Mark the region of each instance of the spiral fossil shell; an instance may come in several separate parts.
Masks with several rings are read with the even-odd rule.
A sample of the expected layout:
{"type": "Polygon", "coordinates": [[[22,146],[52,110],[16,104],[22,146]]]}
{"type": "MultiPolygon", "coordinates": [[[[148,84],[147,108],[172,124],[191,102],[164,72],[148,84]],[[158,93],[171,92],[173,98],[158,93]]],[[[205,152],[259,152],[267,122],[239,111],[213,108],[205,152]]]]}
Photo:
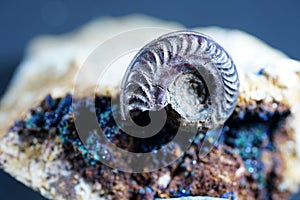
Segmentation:
{"type": "Polygon", "coordinates": [[[213,128],[223,124],[233,111],[237,102],[239,83],[238,76],[235,65],[226,51],[218,44],[210,38],[197,32],[187,31],[180,31],[164,35],[144,46],[136,55],[128,67],[122,82],[120,99],[121,103],[121,113],[124,118],[134,111],[158,111],[170,104],[180,115],[187,122],[196,123],[200,123],[206,128],[213,128]]]}

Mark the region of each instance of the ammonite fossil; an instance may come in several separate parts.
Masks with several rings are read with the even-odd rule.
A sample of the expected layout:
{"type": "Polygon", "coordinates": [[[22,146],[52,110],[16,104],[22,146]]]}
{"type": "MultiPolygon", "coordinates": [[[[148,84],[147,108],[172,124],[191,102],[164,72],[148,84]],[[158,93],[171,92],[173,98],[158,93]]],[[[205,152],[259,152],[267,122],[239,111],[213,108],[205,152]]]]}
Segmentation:
{"type": "Polygon", "coordinates": [[[179,113],[185,123],[198,123],[201,128],[208,129],[215,128],[223,124],[233,111],[237,102],[239,82],[238,76],[235,65],[226,51],[218,44],[210,38],[200,33],[189,31],[180,31],[164,35],[144,46],[133,59],[128,68],[122,81],[121,94],[121,113],[124,120],[131,112],[138,111],[158,111],[170,104],[173,109],[179,113]]]}
{"type": "MultiPolygon", "coordinates": [[[[113,107],[111,98],[119,99],[119,91],[114,91],[119,82],[109,76],[103,76],[108,86],[105,91],[94,94],[94,87],[89,91],[91,80],[98,76],[97,72],[102,65],[98,62],[105,55],[96,53],[96,58],[89,62],[90,72],[78,85],[78,95],[67,95],[73,91],[74,80],[82,63],[91,50],[108,36],[142,24],[146,27],[156,26],[183,29],[180,25],[141,16],[105,19],[87,26],[73,34],[52,37],[49,47],[49,37],[40,39],[28,48],[36,50],[27,52],[5,96],[1,99],[0,112],[0,167],[18,180],[50,199],[134,199],[197,198],[219,197],[229,199],[288,199],[297,189],[300,182],[300,178],[297,173],[300,167],[300,131],[300,87],[300,62],[291,59],[252,36],[238,30],[230,30],[216,27],[200,28],[195,29],[215,37],[227,47],[238,67],[241,86],[238,101],[233,113],[225,123],[218,146],[203,158],[200,151],[209,132],[199,132],[186,151],[174,141],[163,143],[161,135],[167,138],[165,134],[176,135],[179,139],[190,137],[192,132],[177,133],[175,128],[170,131],[162,129],[162,134],[144,138],[135,138],[115,124],[112,112],[119,114],[119,104],[113,107]],[[77,115],[70,102],[81,108],[83,106],[93,119],[85,118],[84,125],[92,130],[88,145],[100,150],[98,155],[106,162],[101,162],[88,151],[85,144],[80,141],[79,133],[73,117],[77,115]],[[158,152],[169,144],[179,147],[164,151],[174,157],[179,155],[178,150],[184,151],[184,155],[171,164],[150,173],[130,173],[117,170],[127,165],[139,165],[146,163],[148,168],[157,163],[166,163],[165,155],[158,152]],[[103,150],[106,141],[110,141],[122,150],[127,150],[132,153],[139,152],[143,155],[151,151],[158,162],[152,163],[139,157],[130,161],[122,155],[103,150]],[[102,126],[105,139],[102,144],[96,143],[95,136],[99,135],[90,124],[91,120],[97,121],[96,127],[102,126]],[[111,161],[119,164],[117,168],[108,167],[105,163],[111,161]],[[149,149],[148,143],[156,148],[149,149]],[[261,59],[256,59],[259,54],[261,59]]],[[[176,100],[186,114],[198,113],[192,109],[188,110],[183,105],[190,106],[187,96],[180,95],[184,87],[176,89],[171,87],[181,82],[185,85],[187,79],[200,85],[206,86],[203,97],[198,102],[207,102],[212,93],[209,86],[213,80],[203,72],[213,71],[210,66],[216,68],[223,96],[218,96],[217,105],[208,102],[213,108],[226,105],[223,75],[225,64],[220,64],[221,68],[216,64],[221,58],[212,59],[203,53],[209,47],[210,39],[199,34],[189,32],[168,36],[159,40],[161,44],[166,44],[169,59],[179,58],[179,51],[185,44],[188,52],[201,52],[194,55],[196,63],[212,63],[198,71],[192,71],[194,64],[178,66],[176,70],[182,68],[187,70],[181,74],[175,71],[172,75],[158,80],[161,70],[150,56],[150,63],[155,63],[153,76],[146,70],[147,66],[137,68],[149,77],[152,88],[166,93],[167,112],[172,108],[182,111],[170,100],[176,100]],[[168,81],[163,86],[162,81],[168,81]]],[[[154,101],[159,96],[149,90],[147,94],[155,94],[150,98],[142,91],[151,86],[138,88],[134,76],[133,69],[139,65],[137,61],[128,71],[123,87],[125,88],[131,75],[132,85],[123,94],[124,100],[130,107],[124,107],[124,113],[134,112],[134,109],[146,110],[159,104],[154,101]],[[133,97],[139,95],[145,98],[145,102],[133,97]]],[[[148,29],[130,31],[121,37],[113,37],[107,48],[107,58],[119,58],[124,53],[150,42],[149,38],[163,32],[153,30],[152,34],[144,34],[148,29]],[[121,42],[128,37],[127,41],[121,42]]],[[[121,72],[120,68],[128,61],[123,60],[115,65],[114,71],[121,72]]],[[[173,69],[173,65],[168,64],[163,68],[173,69]]],[[[156,48],[149,48],[141,50],[145,52],[156,48]]],[[[211,55],[217,55],[211,50],[211,55]]],[[[162,51],[158,56],[164,55],[162,51]]],[[[224,58],[229,56],[225,53],[224,58]]]]}

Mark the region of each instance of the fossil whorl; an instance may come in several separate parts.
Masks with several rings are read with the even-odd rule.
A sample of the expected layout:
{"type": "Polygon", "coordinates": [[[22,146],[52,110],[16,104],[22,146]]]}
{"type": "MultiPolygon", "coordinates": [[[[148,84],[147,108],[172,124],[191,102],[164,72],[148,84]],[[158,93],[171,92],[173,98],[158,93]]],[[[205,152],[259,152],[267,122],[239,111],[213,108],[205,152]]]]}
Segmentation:
{"type": "Polygon", "coordinates": [[[199,33],[190,31],[180,31],[164,35],[151,42],[141,49],[134,58],[128,67],[122,82],[120,99],[121,103],[121,113],[124,120],[132,111],[154,111],[161,110],[169,104],[179,113],[182,119],[189,123],[201,123],[204,128],[213,128],[223,124],[233,111],[237,102],[239,83],[238,76],[235,65],[226,51],[218,44],[210,38],[199,33]]]}

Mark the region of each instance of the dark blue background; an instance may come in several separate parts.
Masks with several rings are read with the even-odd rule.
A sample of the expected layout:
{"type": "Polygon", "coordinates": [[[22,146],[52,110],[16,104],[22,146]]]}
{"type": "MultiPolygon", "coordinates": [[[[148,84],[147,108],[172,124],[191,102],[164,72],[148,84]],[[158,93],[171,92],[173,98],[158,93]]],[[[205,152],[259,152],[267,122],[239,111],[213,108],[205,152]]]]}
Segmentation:
{"type": "MultiPolygon", "coordinates": [[[[112,0],[108,1],[90,0],[81,1],[73,0],[31,0],[20,1],[14,0],[6,1],[0,0],[0,95],[3,93],[16,67],[24,55],[24,49],[29,40],[38,35],[43,34],[58,34],[68,32],[81,25],[99,16],[120,16],[135,13],[142,13],[157,17],[162,19],[176,21],[181,23],[188,27],[217,25],[223,27],[240,29],[248,32],[256,36],[265,41],[274,47],[281,50],[291,57],[300,60],[300,53],[299,49],[300,41],[300,1],[294,0],[277,1],[275,0],[217,0],[204,1],[196,0],[186,0],[182,1],[168,0],[155,1],[135,0],[112,0]]],[[[4,173],[0,171],[0,199],[22,199],[27,200],[43,199],[42,197],[21,185],[4,173]]],[[[294,199],[300,199],[300,197],[294,199]]]]}

